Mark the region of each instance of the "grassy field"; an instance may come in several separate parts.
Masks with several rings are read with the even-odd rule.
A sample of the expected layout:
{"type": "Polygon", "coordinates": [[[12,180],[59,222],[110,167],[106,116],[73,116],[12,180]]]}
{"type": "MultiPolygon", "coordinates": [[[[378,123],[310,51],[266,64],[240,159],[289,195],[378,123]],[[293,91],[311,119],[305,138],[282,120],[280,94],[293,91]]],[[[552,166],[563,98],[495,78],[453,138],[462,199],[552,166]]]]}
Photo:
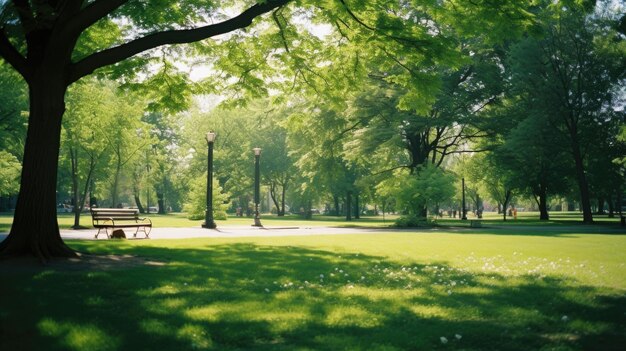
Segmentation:
{"type": "Polygon", "coordinates": [[[70,241],[71,246],[84,253],[116,256],[102,257],[92,265],[79,264],[47,267],[13,266],[0,261],[0,346],[0,350],[442,350],[622,350],[626,342],[626,232],[616,227],[597,226],[591,235],[585,226],[526,226],[458,231],[443,229],[390,234],[257,238],[112,241],[70,241]]]}

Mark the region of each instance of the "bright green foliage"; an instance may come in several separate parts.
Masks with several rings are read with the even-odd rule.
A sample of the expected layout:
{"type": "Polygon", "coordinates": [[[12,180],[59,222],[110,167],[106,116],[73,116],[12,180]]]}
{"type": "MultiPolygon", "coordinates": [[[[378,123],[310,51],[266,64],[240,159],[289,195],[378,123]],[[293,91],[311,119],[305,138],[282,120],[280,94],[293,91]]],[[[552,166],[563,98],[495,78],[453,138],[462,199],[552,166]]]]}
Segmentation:
{"type": "Polygon", "coordinates": [[[397,209],[401,209],[410,214],[420,215],[424,215],[424,209],[429,209],[436,212],[439,205],[450,200],[455,195],[455,190],[454,183],[455,179],[454,175],[428,163],[419,168],[416,174],[405,172],[397,172],[394,176],[387,179],[377,186],[377,193],[382,197],[390,196],[396,199],[397,203],[397,209]]]}
{"type": "Polygon", "coordinates": [[[96,182],[101,201],[100,206],[117,206],[120,201],[120,191],[125,179],[124,169],[143,152],[143,148],[150,144],[147,138],[148,126],[140,120],[145,104],[139,97],[129,92],[119,91],[114,82],[93,79],[73,86],[67,96],[67,110],[64,120],[63,148],[61,164],[68,169],[75,189],[71,193],[79,192],[81,205],[84,201],[92,182],[96,182]]]}
{"type": "Polygon", "coordinates": [[[21,165],[18,159],[10,153],[4,150],[0,150],[0,196],[4,196],[14,194],[19,190],[19,181],[21,169],[21,165]]]}
{"type": "Polygon", "coordinates": [[[28,95],[25,84],[19,80],[19,76],[4,61],[0,61],[0,149],[9,151],[20,159],[23,152],[23,146],[25,141],[28,111],[28,95]]]}
{"type": "MultiPolygon", "coordinates": [[[[205,171],[204,178],[200,177],[192,179],[190,186],[191,190],[189,194],[187,203],[184,206],[184,210],[187,214],[188,218],[192,220],[196,220],[205,218],[205,214],[207,201],[206,191],[207,187],[207,175],[205,171]]],[[[226,211],[229,206],[229,194],[224,192],[217,179],[213,179],[213,215],[214,219],[223,220],[227,218],[226,211]]]]}

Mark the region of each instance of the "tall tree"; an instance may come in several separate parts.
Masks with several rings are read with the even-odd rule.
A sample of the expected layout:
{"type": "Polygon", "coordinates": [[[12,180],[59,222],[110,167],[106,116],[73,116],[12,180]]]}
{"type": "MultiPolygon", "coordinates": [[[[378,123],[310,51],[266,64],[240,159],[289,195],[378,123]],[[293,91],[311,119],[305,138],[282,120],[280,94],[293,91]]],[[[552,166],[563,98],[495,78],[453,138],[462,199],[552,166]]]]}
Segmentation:
{"type": "MultiPolygon", "coordinates": [[[[65,110],[64,96],[69,85],[99,69],[110,73],[115,70],[102,69],[113,65],[134,72],[147,59],[127,60],[133,56],[164,45],[196,42],[250,26],[255,18],[273,10],[277,30],[272,35],[273,41],[262,42],[261,48],[248,53],[228,45],[221,46],[223,55],[217,63],[225,69],[224,81],[228,83],[230,77],[239,77],[235,87],[245,90],[261,87],[265,81],[254,73],[255,69],[268,56],[266,48],[274,48],[288,42],[284,23],[285,13],[275,12],[291,0],[266,0],[246,3],[246,8],[237,16],[221,21],[223,12],[233,9],[232,2],[193,0],[174,2],[152,1],[148,3],[125,0],[45,0],[39,1],[11,0],[0,4],[0,56],[20,73],[29,86],[30,111],[21,180],[22,184],[11,231],[8,238],[0,244],[0,255],[31,253],[43,259],[54,256],[73,256],[74,252],[66,246],[60,238],[55,210],[55,190],[62,117],[65,110]],[[240,60],[247,64],[220,65],[226,61],[240,60]],[[198,27],[195,23],[213,23],[198,27]],[[229,56],[239,52],[239,57],[229,56]]],[[[414,7],[393,1],[351,2],[341,0],[325,2],[320,7],[310,8],[314,18],[338,25],[338,31],[354,30],[353,38],[367,45],[374,43],[393,45],[434,47],[433,53],[446,51],[446,41],[440,39],[428,18],[415,18],[406,10],[414,7]]],[[[430,8],[432,14],[460,12],[464,15],[486,16],[480,26],[467,26],[467,20],[459,21],[465,31],[474,31],[488,24],[500,29],[514,18],[518,21],[527,21],[531,17],[517,1],[466,3],[458,0],[442,3],[420,0],[418,8],[430,8]]],[[[313,72],[300,77],[312,77],[314,73],[299,57],[289,62],[299,72],[313,72]]],[[[254,48],[246,33],[223,39],[230,43],[247,42],[249,47],[254,48]]],[[[199,52],[215,54],[207,44],[192,47],[199,52]]],[[[318,1],[302,1],[298,5],[305,6],[318,1]]],[[[423,60],[432,58],[422,53],[416,53],[423,60]]],[[[448,24],[457,19],[449,15],[448,24]]],[[[313,53],[316,49],[308,48],[306,52],[313,53]]],[[[291,51],[286,44],[285,53],[291,51]]]]}
{"type": "MultiPolygon", "coordinates": [[[[555,129],[561,132],[568,140],[570,156],[574,164],[584,222],[589,223],[593,222],[588,174],[588,149],[595,141],[595,133],[605,122],[605,110],[612,108],[614,98],[612,86],[623,76],[626,67],[623,52],[610,52],[598,47],[599,39],[611,33],[586,11],[573,2],[568,4],[552,6],[543,15],[544,38],[529,37],[511,48],[512,73],[512,81],[515,90],[526,94],[531,103],[532,113],[540,114],[549,119],[555,129]]],[[[616,47],[624,46],[618,40],[616,47]]]]}
{"type": "Polygon", "coordinates": [[[61,239],[56,218],[56,173],[59,152],[62,118],[65,111],[65,94],[69,85],[101,68],[123,61],[137,54],[162,45],[194,42],[249,26],[254,18],[285,4],[290,0],[272,0],[252,5],[237,16],[227,20],[191,29],[173,29],[192,26],[193,22],[206,20],[214,7],[204,2],[185,2],[184,6],[176,6],[172,3],[152,3],[149,10],[127,0],[100,0],[89,2],[78,0],[57,1],[53,0],[36,2],[13,0],[2,4],[2,22],[0,26],[0,56],[10,64],[24,79],[29,86],[30,110],[21,181],[21,186],[11,231],[7,239],[0,243],[0,255],[11,255],[31,253],[44,260],[54,256],[75,256],[74,252],[65,245],[61,239]],[[102,26],[115,24],[111,18],[122,18],[132,24],[134,33],[137,37],[126,42],[121,42],[121,37],[115,38],[115,47],[89,47],[89,36],[102,26]],[[163,13],[168,13],[167,18],[159,17],[163,13]]]}

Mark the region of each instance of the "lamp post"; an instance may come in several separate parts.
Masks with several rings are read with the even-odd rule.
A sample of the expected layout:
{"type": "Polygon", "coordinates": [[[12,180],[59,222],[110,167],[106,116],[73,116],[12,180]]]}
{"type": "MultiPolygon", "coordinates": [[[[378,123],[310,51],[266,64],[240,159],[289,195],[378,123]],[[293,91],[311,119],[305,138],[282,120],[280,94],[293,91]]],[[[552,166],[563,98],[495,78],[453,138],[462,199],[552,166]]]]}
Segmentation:
{"type": "Polygon", "coordinates": [[[260,164],[259,164],[261,152],[261,148],[258,147],[253,149],[255,157],[255,187],[254,191],[255,213],[254,222],[253,226],[258,227],[262,227],[259,214],[260,192],[260,164]]]}
{"type": "Polygon", "coordinates": [[[213,216],[212,192],[213,166],[213,147],[216,136],[216,132],[211,131],[206,134],[206,138],[208,146],[208,161],[207,184],[207,199],[205,217],[205,221],[202,225],[203,228],[213,229],[217,227],[216,226],[213,216]]]}
{"type": "Polygon", "coordinates": [[[460,219],[465,220],[467,220],[466,212],[466,208],[465,191],[465,182],[463,177],[462,179],[462,218],[460,219]]]}

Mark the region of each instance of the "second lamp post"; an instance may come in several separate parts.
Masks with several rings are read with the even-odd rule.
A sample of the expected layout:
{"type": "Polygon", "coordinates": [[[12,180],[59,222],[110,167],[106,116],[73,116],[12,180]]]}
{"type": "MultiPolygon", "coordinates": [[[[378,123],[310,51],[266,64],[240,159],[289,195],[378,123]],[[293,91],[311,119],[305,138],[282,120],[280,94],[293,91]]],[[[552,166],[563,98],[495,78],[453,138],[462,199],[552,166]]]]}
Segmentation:
{"type": "Polygon", "coordinates": [[[208,145],[208,161],[207,184],[207,199],[205,217],[205,223],[202,224],[202,227],[212,229],[216,228],[213,216],[212,192],[213,160],[213,145],[216,137],[216,133],[212,131],[207,133],[206,138],[208,145]]]}
{"type": "Polygon", "coordinates": [[[254,199],[255,207],[254,222],[253,226],[262,227],[259,214],[260,192],[260,164],[259,164],[261,152],[261,148],[257,148],[259,147],[253,149],[255,157],[255,180],[254,199]]]}

